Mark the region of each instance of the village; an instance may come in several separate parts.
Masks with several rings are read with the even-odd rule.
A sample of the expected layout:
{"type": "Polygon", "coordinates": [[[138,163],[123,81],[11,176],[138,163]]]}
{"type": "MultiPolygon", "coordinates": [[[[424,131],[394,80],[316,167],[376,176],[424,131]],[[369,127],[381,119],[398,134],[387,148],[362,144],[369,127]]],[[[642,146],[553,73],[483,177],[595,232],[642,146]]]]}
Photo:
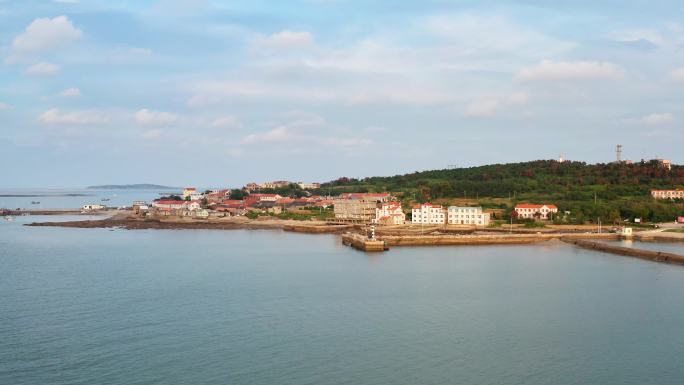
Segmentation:
{"type": "MultiPolygon", "coordinates": [[[[252,219],[264,216],[303,220],[322,220],[328,223],[345,224],[370,224],[382,226],[421,225],[448,225],[484,228],[491,226],[494,219],[502,219],[502,209],[484,209],[479,206],[460,206],[426,203],[412,203],[406,211],[398,198],[389,193],[344,193],[334,196],[313,195],[308,191],[320,188],[318,183],[296,183],[285,181],[276,181],[259,184],[249,183],[240,190],[240,198],[235,197],[235,190],[226,189],[208,190],[201,192],[195,187],[187,187],[179,194],[162,197],[151,202],[135,201],[130,208],[136,217],[161,218],[169,218],[175,217],[199,219],[234,217],[246,217],[252,219]],[[280,188],[295,184],[308,195],[298,197],[258,192],[267,189],[280,188]]],[[[511,213],[505,213],[511,222],[549,222],[559,215],[566,215],[570,212],[560,213],[556,205],[548,202],[530,203],[516,203],[511,213]]],[[[652,199],[684,199],[684,189],[673,190],[651,190],[652,199]]],[[[94,212],[107,208],[103,205],[83,205],[83,212],[94,212]]],[[[684,224],[684,217],[677,217],[677,221],[684,224]]],[[[640,218],[633,218],[633,222],[640,223],[640,218]]]]}

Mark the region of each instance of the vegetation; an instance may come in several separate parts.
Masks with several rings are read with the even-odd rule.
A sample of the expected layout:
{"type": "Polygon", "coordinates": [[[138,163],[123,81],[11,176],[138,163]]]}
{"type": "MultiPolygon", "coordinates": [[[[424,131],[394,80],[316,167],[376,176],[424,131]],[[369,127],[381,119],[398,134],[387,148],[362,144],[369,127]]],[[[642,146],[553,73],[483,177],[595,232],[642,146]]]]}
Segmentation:
{"type": "Polygon", "coordinates": [[[295,211],[284,211],[278,214],[254,211],[250,211],[245,215],[247,218],[254,219],[261,216],[266,216],[280,219],[291,220],[313,220],[311,219],[325,220],[334,218],[334,213],[332,208],[307,207],[306,209],[295,211]]]}
{"type": "Polygon", "coordinates": [[[672,170],[668,170],[655,161],[634,163],[587,164],[583,162],[557,162],[550,159],[520,163],[491,165],[467,168],[426,171],[388,177],[372,177],[361,179],[341,178],[322,185],[314,194],[338,194],[344,192],[391,192],[400,197],[406,207],[414,202],[437,201],[441,203],[456,202],[460,204],[480,205],[488,209],[501,209],[500,219],[507,219],[515,204],[522,202],[557,204],[560,214],[553,220],[557,223],[582,223],[600,220],[605,223],[641,218],[647,221],[669,221],[684,213],[684,201],[657,201],[650,196],[650,189],[684,188],[684,166],[672,166],[672,170]]]}
{"type": "Polygon", "coordinates": [[[168,200],[183,201],[183,198],[177,195],[169,195],[167,196],[163,196],[154,200],[168,200]]]}

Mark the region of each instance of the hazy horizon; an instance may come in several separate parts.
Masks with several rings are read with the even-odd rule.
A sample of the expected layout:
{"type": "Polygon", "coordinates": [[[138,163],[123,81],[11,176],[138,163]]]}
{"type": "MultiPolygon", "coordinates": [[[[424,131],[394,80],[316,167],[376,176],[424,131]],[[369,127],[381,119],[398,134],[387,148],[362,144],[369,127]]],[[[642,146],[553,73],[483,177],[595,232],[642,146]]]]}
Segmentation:
{"type": "Polygon", "coordinates": [[[317,0],[233,3],[205,0],[125,1],[114,4],[102,0],[0,1],[0,188],[75,187],[104,184],[152,183],[176,186],[232,186],[277,179],[323,182],[342,177],[386,176],[428,170],[563,157],[589,163],[605,163],[615,160],[615,144],[624,144],[623,158],[634,160],[662,157],[681,165],[684,157],[674,144],[684,142],[681,124],[684,108],[684,7],[676,1],[649,2],[525,1],[514,5],[504,1],[474,2],[317,0]]]}

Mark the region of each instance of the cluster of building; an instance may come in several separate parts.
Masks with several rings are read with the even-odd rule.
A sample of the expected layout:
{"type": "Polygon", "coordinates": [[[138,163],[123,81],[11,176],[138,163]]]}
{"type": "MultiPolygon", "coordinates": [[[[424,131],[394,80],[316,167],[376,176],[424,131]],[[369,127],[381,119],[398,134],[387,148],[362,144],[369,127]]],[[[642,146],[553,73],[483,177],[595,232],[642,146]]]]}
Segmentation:
{"type": "Polygon", "coordinates": [[[488,226],[490,221],[490,213],[484,212],[481,207],[468,207],[450,206],[446,209],[441,205],[436,205],[428,203],[416,204],[412,209],[412,223],[417,224],[442,224],[463,225],[488,226]]]}
{"type": "MultiPolygon", "coordinates": [[[[335,219],[342,221],[391,225],[400,225],[406,223],[406,216],[400,203],[396,201],[387,193],[353,193],[349,194],[342,194],[333,201],[335,219]]],[[[488,226],[491,218],[491,213],[485,211],[480,207],[468,207],[452,206],[446,207],[429,203],[416,204],[411,211],[411,224],[448,225],[488,226]]],[[[515,216],[522,219],[548,220],[553,218],[554,214],[558,212],[558,208],[552,204],[519,204],[514,208],[515,216]]]]}
{"type": "Polygon", "coordinates": [[[133,207],[134,213],[143,216],[152,213],[159,216],[183,216],[205,218],[212,216],[236,216],[243,215],[250,211],[255,211],[279,214],[288,210],[296,210],[305,207],[318,207],[325,208],[331,206],[333,202],[330,198],[316,195],[298,198],[290,198],[275,194],[266,194],[258,193],[250,194],[242,199],[232,199],[229,189],[212,190],[201,193],[195,188],[189,187],[184,189],[181,196],[158,199],[148,205],[144,202],[134,202],[133,207]]]}
{"type": "MultiPolygon", "coordinates": [[[[343,193],[333,198],[316,195],[298,198],[284,197],[278,194],[252,193],[241,199],[232,199],[228,189],[208,191],[201,193],[194,188],[184,188],[182,196],[155,200],[150,206],[143,202],[134,202],[133,209],[135,214],[144,216],[151,212],[159,216],[185,216],[203,218],[214,216],[240,216],[252,211],[280,214],[285,211],[300,210],[305,207],[333,208],[334,217],[338,222],[361,223],[372,223],[382,225],[403,225],[408,221],[401,204],[390,193],[343,193]]],[[[428,203],[414,205],[411,211],[410,223],[415,224],[444,225],[463,225],[485,227],[490,224],[491,214],[480,207],[445,206],[428,203]]],[[[514,216],[521,219],[550,220],[559,209],[553,204],[518,204],[514,210],[514,216]]]]}
{"type": "Polygon", "coordinates": [[[276,181],[260,183],[249,183],[243,187],[248,191],[257,191],[263,189],[273,189],[286,188],[295,185],[304,190],[311,190],[320,188],[320,183],[315,183],[295,182],[282,180],[280,181],[276,181]]]}

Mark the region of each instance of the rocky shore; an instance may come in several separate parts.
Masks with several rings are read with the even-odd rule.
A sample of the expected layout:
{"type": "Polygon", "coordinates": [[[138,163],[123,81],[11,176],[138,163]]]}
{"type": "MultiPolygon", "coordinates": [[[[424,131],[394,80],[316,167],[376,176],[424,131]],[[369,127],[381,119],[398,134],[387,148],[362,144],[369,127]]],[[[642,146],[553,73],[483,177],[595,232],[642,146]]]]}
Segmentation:
{"type": "Polygon", "coordinates": [[[273,229],[297,232],[314,233],[340,233],[353,230],[354,225],[339,225],[316,221],[306,222],[302,221],[273,219],[259,220],[252,220],[245,218],[223,218],[206,220],[182,218],[165,219],[149,218],[136,218],[125,215],[116,215],[112,217],[92,220],[36,222],[26,224],[26,226],[38,226],[84,228],[119,228],[132,230],[143,229],[215,229],[222,230],[245,229],[273,229]]]}

